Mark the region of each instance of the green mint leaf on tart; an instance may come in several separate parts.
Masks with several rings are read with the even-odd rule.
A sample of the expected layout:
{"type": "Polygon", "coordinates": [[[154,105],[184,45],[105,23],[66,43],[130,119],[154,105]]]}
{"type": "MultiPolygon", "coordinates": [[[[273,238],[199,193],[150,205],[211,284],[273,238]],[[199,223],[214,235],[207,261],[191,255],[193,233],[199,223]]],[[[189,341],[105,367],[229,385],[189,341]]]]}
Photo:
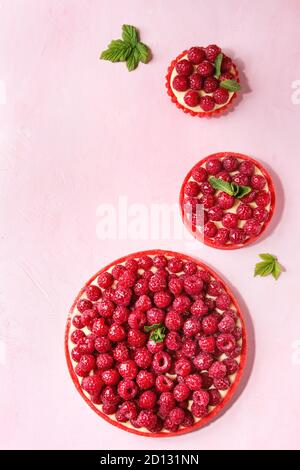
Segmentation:
{"type": "Polygon", "coordinates": [[[145,332],[149,332],[152,331],[151,336],[150,334],[150,339],[156,342],[156,343],[160,342],[164,342],[163,341],[166,335],[166,328],[161,324],[163,323],[157,323],[159,324],[155,324],[148,326],[144,326],[144,330],[145,332]]]}
{"type": "Polygon", "coordinates": [[[212,185],[214,189],[222,191],[232,196],[234,196],[238,198],[241,198],[247,194],[251,191],[251,188],[247,186],[240,186],[234,183],[230,183],[225,181],[220,178],[216,178],[212,176],[209,179],[210,184],[212,185]]]}
{"type": "Polygon", "coordinates": [[[264,254],[259,254],[260,258],[264,261],[259,262],[255,265],[254,276],[258,276],[265,277],[269,275],[272,275],[276,281],[278,279],[282,271],[282,268],[276,257],[270,254],[266,253],[264,254]]]}
{"type": "Polygon", "coordinates": [[[144,326],[144,330],[145,332],[149,332],[157,329],[162,327],[162,323],[156,323],[158,324],[148,325],[144,326]]]}
{"type": "Polygon", "coordinates": [[[235,80],[224,80],[220,82],[220,87],[221,87],[228,90],[228,91],[233,92],[239,91],[241,88],[240,84],[235,80]]]}
{"type": "Polygon", "coordinates": [[[138,34],[137,29],[133,26],[124,24],[122,27],[122,38],[124,42],[126,42],[132,46],[136,46],[138,42],[138,34]]]}
{"type": "Polygon", "coordinates": [[[221,67],[223,56],[223,54],[221,53],[219,53],[216,58],[214,63],[215,67],[215,77],[218,78],[220,77],[221,73],[221,67]]]}
{"type": "Polygon", "coordinates": [[[233,195],[238,198],[242,198],[243,197],[250,192],[251,192],[251,187],[247,186],[240,186],[234,183],[231,183],[231,186],[233,190],[233,195]]]}

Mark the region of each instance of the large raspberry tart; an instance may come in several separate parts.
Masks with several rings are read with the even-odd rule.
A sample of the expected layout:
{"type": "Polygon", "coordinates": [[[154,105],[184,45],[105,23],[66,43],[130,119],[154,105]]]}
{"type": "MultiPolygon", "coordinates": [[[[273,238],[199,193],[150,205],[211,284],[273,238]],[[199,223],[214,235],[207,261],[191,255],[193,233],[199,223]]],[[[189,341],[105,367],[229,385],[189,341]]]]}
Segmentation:
{"type": "Polygon", "coordinates": [[[192,234],[207,245],[222,249],[237,249],[254,242],[263,234],[270,222],[275,209],[275,192],[272,180],[266,169],[257,161],[245,155],[231,152],[223,152],[210,155],[197,163],[189,172],[183,182],[180,194],[180,200],[181,214],[184,222],[192,234]]]}
{"type": "Polygon", "coordinates": [[[172,101],[181,110],[193,116],[204,117],[209,117],[219,114],[227,109],[237,95],[236,93],[240,88],[238,70],[231,58],[224,54],[219,46],[215,45],[210,45],[206,47],[192,47],[188,50],[183,51],[169,66],[166,78],[166,85],[167,91],[172,101]]]}
{"type": "Polygon", "coordinates": [[[68,317],[65,336],[65,349],[68,366],[73,382],[83,398],[96,413],[110,423],[127,431],[144,436],[165,437],[185,433],[202,427],[218,415],[235,393],[244,368],[246,357],[246,337],[245,326],[241,311],[232,293],[216,273],[203,263],[183,254],[158,250],[152,250],[127,256],[112,263],[99,271],[81,290],[75,300],[68,317]]]}

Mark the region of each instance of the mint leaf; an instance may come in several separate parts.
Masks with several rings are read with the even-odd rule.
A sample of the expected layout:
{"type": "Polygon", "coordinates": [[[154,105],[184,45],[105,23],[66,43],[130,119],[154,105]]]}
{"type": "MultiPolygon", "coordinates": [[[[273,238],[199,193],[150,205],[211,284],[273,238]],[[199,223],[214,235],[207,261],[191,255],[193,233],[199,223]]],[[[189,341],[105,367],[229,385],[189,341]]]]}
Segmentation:
{"type": "Polygon", "coordinates": [[[251,187],[245,186],[238,186],[238,188],[235,194],[234,193],[235,197],[236,197],[240,199],[241,198],[248,194],[250,191],[251,193],[251,187]]]}
{"type": "Polygon", "coordinates": [[[153,330],[155,330],[163,326],[162,325],[161,323],[157,323],[159,324],[148,325],[144,326],[144,330],[145,332],[149,332],[153,330]]]}
{"type": "Polygon", "coordinates": [[[273,255],[266,253],[261,253],[263,254],[259,254],[259,256],[262,260],[267,261],[271,261],[269,262],[276,260],[276,259],[273,255]]]}
{"type": "Polygon", "coordinates": [[[164,339],[166,335],[166,329],[165,327],[161,327],[153,331],[154,332],[150,335],[150,339],[156,342],[156,343],[163,342],[164,339]]]}
{"type": "Polygon", "coordinates": [[[274,264],[274,268],[272,274],[276,281],[278,279],[282,271],[282,268],[278,261],[276,260],[274,264]]]}
{"type": "Polygon", "coordinates": [[[212,176],[210,177],[209,178],[209,182],[214,189],[219,190],[225,192],[230,195],[234,195],[234,191],[231,183],[225,181],[219,178],[216,178],[212,176]]]}
{"type": "Polygon", "coordinates": [[[127,42],[129,44],[134,47],[137,44],[138,40],[138,34],[137,29],[133,26],[124,24],[122,27],[122,35],[123,41],[127,42]]]}
{"type": "Polygon", "coordinates": [[[121,40],[112,40],[110,44],[108,46],[107,50],[103,51],[100,56],[100,59],[107,60],[113,62],[121,62],[126,61],[131,52],[131,46],[123,41],[121,40]]]}
{"type": "Polygon", "coordinates": [[[258,275],[263,277],[267,276],[271,274],[274,278],[276,280],[278,279],[282,271],[282,268],[276,257],[270,254],[266,253],[263,253],[258,256],[263,260],[255,265],[254,276],[258,275]]]}
{"type": "Polygon", "coordinates": [[[139,56],[139,59],[141,62],[146,64],[150,59],[150,51],[148,47],[144,43],[140,42],[138,42],[136,46],[139,56]]]}
{"type": "Polygon", "coordinates": [[[218,78],[220,77],[221,73],[221,67],[223,56],[223,54],[221,53],[219,53],[216,58],[214,63],[215,67],[215,77],[218,78]]]}
{"type": "Polygon", "coordinates": [[[137,67],[139,63],[139,58],[138,53],[136,48],[134,48],[131,53],[128,57],[126,62],[128,70],[131,71],[132,71],[137,68],[137,67]]]}
{"type": "Polygon", "coordinates": [[[240,84],[235,80],[224,80],[220,82],[220,87],[221,87],[228,90],[228,91],[233,92],[239,91],[241,88],[240,84]]]}

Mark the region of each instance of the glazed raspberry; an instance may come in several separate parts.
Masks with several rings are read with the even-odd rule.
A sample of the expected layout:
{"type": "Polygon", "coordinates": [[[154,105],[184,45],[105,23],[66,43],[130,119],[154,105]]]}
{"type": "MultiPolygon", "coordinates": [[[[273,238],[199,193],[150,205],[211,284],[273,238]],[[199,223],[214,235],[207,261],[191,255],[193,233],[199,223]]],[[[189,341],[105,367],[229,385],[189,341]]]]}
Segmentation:
{"type": "MultiPolygon", "coordinates": [[[[113,321],[117,324],[121,325],[128,322],[129,310],[124,306],[118,306],[115,310],[113,314],[113,321]]],[[[104,319],[100,319],[98,320],[102,320],[104,319]]]]}
{"type": "Polygon", "coordinates": [[[144,312],[150,309],[152,305],[152,303],[150,297],[147,295],[141,295],[137,301],[136,300],[135,307],[138,309],[144,312]]]}
{"type": "Polygon", "coordinates": [[[105,318],[107,318],[112,317],[115,307],[112,301],[106,299],[102,299],[97,305],[97,308],[99,315],[105,318]]]}
{"type": "Polygon", "coordinates": [[[172,362],[170,355],[166,352],[162,351],[158,351],[154,356],[152,364],[153,369],[155,373],[162,374],[167,372],[171,368],[172,362]]]}
{"type": "Polygon", "coordinates": [[[225,310],[229,308],[231,304],[231,298],[229,295],[224,293],[217,297],[216,302],[217,309],[218,308],[222,310],[225,310]]]}
{"type": "Polygon", "coordinates": [[[204,227],[204,236],[210,238],[214,237],[216,235],[217,231],[218,230],[216,225],[213,222],[209,221],[211,222],[207,222],[204,227]]]}
{"type": "Polygon", "coordinates": [[[125,401],[120,405],[119,412],[129,420],[134,419],[137,417],[138,413],[136,404],[132,401],[125,401]]]}
{"type": "Polygon", "coordinates": [[[222,161],[223,167],[226,171],[231,172],[232,172],[238,169],[239,164],[238,159],[233,156],[226,156],[222,161]]]}
{"type": "Polygon", "coordinates": [[[179,295],[182,291],[184,286],[184,282],[182,278],[171,278],[168,285],[169,290],[175,295],[179,295]]]}
{"type": "Polygon", "coordinates": [[[136,272],[138,269],[138,261],[132,258],[127,260],[126,260],[125,264],[125,268],[129,271],[131,271],[136,272]]]}
{"type": "Polygon", "coordinates": [[[199,188],[198,182],[197,184],[195,181],[188,181],[185,186],[184,193],[188,196],[196,197],[199,193],[200,189],[199,188]]]}
{"type": "Polygon", "coordinates": [[[97,318],[93,323],[92,330],[93,334],[94,334],[97,336],[107,336],[108,334],[109,328],[106,323],[104,318],[97,318]]]}
{"type": "Polygon", "coordinates": [[[225,353],[229,353],[233,351],[236,345],[236,341],[233,335],[231,334],[223,333],[225,334],[220,334],[217,338],[216,343],[217,347],[220,351],[225,353]]]}
{"type": "Polygon", "coordinates": [[[144,325],[146,325],[147,321],[147,318],[145,313],[139,310],[133,310],[130,314],[128,318],[128,324],[133,330],[143,329],[144,325]]]}
{"type": "Polygon", "coordinates": [[[120,380],[120,376],[117,370],[115,369],[106,369],[108,370],[104,370],[101,374],[101,378],[105,385],[116,385],[118,384],[120,380]]]}
{"type": "Polygon", "coordinates": [[[215,378],[213,381],[214,387],[218,390],[227,390],[230,386],[230,381],[227,376],[222,378],[215,378]]]}
{"type": "Polygon", "coordinates": [[[116,388],[112,386],[106,386],[103,390],[101,396],[103,404],[117,405],[120,401],[120,397],[117,393],[116,388]]]}
{"type": "Polygon", "coordinates": [[[196,341],[193,340],[188,338],[183,342],[182,349],[184,356],[191,357],[191,358],[194,357],[197,351],[197,345],[196,341]]]}
{"type": "Polygon", "coordinates": [[[214,71],[214,65],[209,62],[205,60],[198,65],[197,70],[197,71],[201,76],[206,77],[213,75],[214,71]]]}
{"type": "Polygon", "coordinates": [[[72,349],[71,354],[72,359],[76,362],[80,362],[79,361],[82,355],[78,350],[76,346],[75,348],[72,349]]]}
{"type": "Polygon", "coordinates": [[[94,375],[83,378],[81,385],[84,390],[91,395],[94,395],[99,394],[103,386],[103,383],[101,377],[97,375],[94,375]]]}
{"type": "Polygon", "coordinates": [[[269,214],[267,210],[262,207],[256,207],[253,211],[253,218],[258,222],[265,222],[268,218],[269,214]]]}
{"type": "Polygon", "coordinates": [[[203,48],[197,47],[193,47],[189,49],[188,54],[188,59],[192,64],[197,65],[205,59],[206,55],[205,56],[205,51],[203,48]]]}
{"type": "Polygon", "coordinates": [[[214,44],[210,45],[208,45],[205,49],[206,58],[211,62],[215,62],[216,59],[218,54],[221,52],[221,48],[218,46],[214,44]]]}
{"type": "Polygon", "coordinates": [[[135,362],[134,361],[129,359],[129,360],[123,362],[119,364],[118,365],[118,370],[121,376],[126,379],[133,379],[137,376],[138,370],[138,369],[135,362]]]}
{"type": "Polygon", "coordinates": [[[80,299],[77,303],[77,308],[80,313],[82,313],[86,310],[92,309],[93,307],[93,305],[91,301],[87,299],[80,299]]]}
{"type": "Polygon", "coordinates": [[[194,361],[193,361],[196,368],[200,370],[208,370],[211,365],[213,362],[213,357],[208,353],[202,352],[197,356],[195,357],[194,361]]]}
{"type": "Polygon", "coordinates": [[[132,270],[126,270],[120,277],[118,282],[118,286],[123,286],[121,287],[129,288],[134,286],[136,282],[137,276],[136,272],[132,270]]]}
{"type": "Polygon", "coordinates": [[[222,209],[219,205],[215,205],[217,206],[214,206],[208,210],[208,216],[211,221],[218,221],[222,220],[224,214],[222,209]]]}
{"type": "Polygon", "coordinates": [[[258,221],[254,219],[249,219],[251,220],[247,220],[243,228],[244,228],[245,233],[250,236],[254,237],[259,235],[261,231],[261,227],[262,228],[258,221]]]}
{"type": "Polygon", "coordinates": [[[109,339],[114,342],[118,342],[122,341],[126,338],[126,334],[125,330],[122,326],[117,324],[113,324],[109,329],[108,336],[109,339]]]}
{"type": "Polygon", "coordinates": [[[75,328],[80,329],[84,327],[83,323],[82,325],[81,316],[79,315],[75,315],[72,320],[72,324],[75,328]]]}
{"type": "Polygon", "coordinates": [[[190,310],[193,315],[198,316],[206,315],[208,312],[208,308],[207,306],[202,299],[197,299],[192,305],[190,310]]]}
{"type": "Polygon", "coordinates": [[[153,297],[154,303],[158,308],[165,308],[169,306],[172,301],[172,297],[169,292],[165,291],[161,291],[154,294],[154,299],[153,297]]]}
{"type": "Polygon", "coordinates": [[[198,271],[197,264],[191,261],[188,261],[184,263],[183,268],[183,272],[188,275],[192,275],[197,273],[198,271]]]}
{"type": "Polygon", "coordinates": [[[159,392],[166,392],[171,391],[174,387],[174,382],[168,377],[164,375],[158,375],[156,378],[155,384],[156,388],[159,392]]]}
{"type": "Polygon", "coordinates": [[[150,339],[147,343],[147,348],[151,354],[154,354],[159,352],[163,350],[164,348],[164,342],[157,342],[157,343],[153,340],[150,339]]]}
{"type": "Polygon", "coordinates": [[[176,351],[180,349],[182,347],[182,343],[180,335],[176,332],[174,331],[172,331],[168,333],[165,339],[165,343],[168,349],[172,351],[176,351]]]}
{"type": "Polygon", "coordinates": [[[196,403],[193,403],[191,407],[191,411],[194,416],[198,418],[200,418],[204,417],[207,413],[207,408],[203,406],[196,403]]]}
{"type": "Polygon", "coordinates": [[[233,176],[233,182],[237,184],[238,185],[244,186],[248,186],[249,184],[249,177],[247,175],[240,173],[238,173],[233,176]]]}
{"type": "Polygon", "coordinates": [[[188,296],[184,295],[178,295],[180,296],[176,297],[173,303],[173,309],[179,313],[184,313],[184,312],[189,310],[191,303],[191,301],[188,296]]]}
{"type": "Polygon", "coordinates": [[[103,413],[108,414],[106,415],[111,415],[116,413],[117,409],[117,405],[113,404],[105,403],[104,405],[103,403],[102,409],[103,413]]]}
{"type": "Polygon", "coordinates": [[[185,383],[189,389],[193,391],[200,390],[202,386],[202,380],[200,375],[198,374],[190,374],[192,375],[188,375],[185,379],[185,383]]]}
{"type": "Polygon", "coordinates": [[[223,88],[218,88],[213,94],[213,96],[215,103],[220,104],[224,104],[228,101],[229,97],[229,91],[223,88]]]}
{"type": "Polygon", "coordinates": [[[218,88],[219,84],[218,80],[214,77],[213,76],[205,78],[203,86],[203,90],[207,93],[213,93],[218,88]]]}
{"type": "Polygon", "coordinates": [[[218,318],[214,314],[210,314],[203,319],[202,323],[202,327],[203,333],[208,334],[213,334],[217,332],[218,326],[218,318]]]}
{"type": "Polygon", "coordinates": [[[129,379],[125,379],[121,381],[120,381],[118,385],[118,392],[119,396],[125,400],[131,400],[136,396],[138,392],[138,388],[136,384],[133,380],[129,379]]]}
{"type": "Polygon", "coordinates": [[[94,350],[96,345],[94,340],[91,338],[87,337],[83,337],[78,340],[77,345],[78,352],[82,354],[91,354],[94,350]]]}
{"type": "Polygon", "coordinates": [[[175,67],[178,74],[180,75],[189,76],[193,71],[193,66],[191,62],[185,59],[183,59],[178,62],[177,61],[176,67],[175,67]]]}
{"type": "Polygon", "coordinates": [[[235,359],[231,358],[227,358],[223,360],[223,362],[225,365],[227,370],[227,374],[230,375],[234,374],[238,369],[239,368],[239,364],[238,363],[235,359]]]}
{"type": "Polygon", "coordinates": [[[196,316],[195,316],[188,319],[184,322],[183,328],[183,332],[186,337],[192,337],[194,336],[201,331],[201,324],[199,320],[196,316]]]}
{"type": "Polygon", "coordinates": [[[215,192],[214,188],[211,185],[208,181],[206,181],[200,184],[200,189],[203,194],[214,194],[215,192]]]}
{"type": "Polygon", "coordinates": [[[138,265],[140,269],[149,270],[153,265],[153,261],[151,257],[147,255],[142,255],[138,260],[138,265]]]}
{"type": "Polygon", "coordinates": [[[153,292],[158,292],[165,289],[167,285],[166,278],[157,274],[155,274],[150,278],[149,283],[149,289],[153,292]]]}
{"type": "Polygon", "coordinates": [[[112,287],[110,287],[106,289],[102,292],[102,295],[103,299],[114,302],[115,289],[112,287]]]}
{"type": "Polygon", "coordinates": [[[189,78],[189,87],[193,90],[200,90],[202,86],[202,80],[203,80],[200,74],[196,73],[193,73],[189,78]]]}
{"type": "Polygon", "coordinates": [[[156,396],[155,392],[151,391],[152,390],[147,390],[140,395],[138,402],[139,407],[143,409],[151,409],[155,407],[157,397],[156,396]]]}
{"type": "Polygon", "coordinates": [[[152,362],[152,356],[148,349],[144,347],[136,350],[134,355],[134,359],[136,363],[140,368],[145,369],[146,369],[151,366],[152,362]]]}
{"type": "Polygon", "coordinates": [[[73,331],[70,337],[72,343],[77,344],[80,339],[85,337],[86,336],[84,332],[80,330],[77,329],[73,331]]]}
{"type": "Polygon", "coordinates": [[[246,235],[246,234],[243,229],[239,228],[235,228],[237,229],[231,229],[230,232],[229,237],[231,242],[235,244],[241,244],[245,241],[246,235]]]}
{"type": "Polygon", "coordinates": [[[221,65],[221,71],[224,72],[230,72],[232,67],[232,60],[228,57],[224,55],[223,56],[223,57],[221,65]]]}
{"type": "Polygon", "coordinates": [[[225,228],[219,228],[215,237],[215,242],[220,245],[223,245],[227,243],[229,239],[229,230],[225,228]]]}
{"type": "Polygon", "coordinates": [[[109,287],[113,284],[114,280],[114,279],[111,273],[105,272],[104,272],[100,274],[97,279],[98,284],[101,288],[105,289],[109,287]]]}
{"type": "Polygon", "coordinates": [[[94,346],[94,348],[100,353],[105,353],[111,351],[112,346],[110,341],[108,337],[104,337],[104,336],[102,337],[97,337],[94,342],[93,340],[94,346]]]}
{"type": "Polygon", "coordinates": [[[158,402],[161,408],[162,406],[168,415],[172,409],[176,406],[176,402],[173,393],[169,392],[162,392],[160,396],[158,402]]]}
{"type": "Polygon", "coordinates": [[[210,377],[214,379],[217,378],[221,378],[225,377],[227,370],[226,366],[223,362],[219,361],[215,361],[211,366],[208,372],[210,377]]]}
{"type": "Polygon", "coordinates": [[[118,343],[115,347],[113,351],[113,355],[114,359],[118,362],[123,362],[129,359],[129,351],[125,343],[118,343]]]}
{"type": "Polygon", "coordinates": [[[261,190],[257,193],[255,201],[258,206],[263,207],[267,206],[270,202],[270,194],[264,190],[261,190]]]}
{"type": "Polygon", "coordinates": [[[93,322],[97,316],[97,312],[95,310],[91,309],[87,310],[85,310],[81,315],[81,322],[83,326],[86,326],[91,329],[93,322]]]}
{"type": "Polygon", "coordinates": [[[118,280],[121,276],[126,270],[125,266],[121,265],[115,265],[112,270],[112,274],[114,278],[118,280]]]}
{"type": "Polygon", "coordinates": [[[220,192],[217,197],[217,200],[218,206],[222,208],[223,209],[229,209],[233,206],[235,202],[235,198],[232,196],[224,192],[220,192]]]}
{"type": "Polygon", "coordinates": [[[132,296],[132,292],[130,288],[127,288],[119,285],[115,291],[114,300],[114,302],[118,305],[124,306],[128,306],[130,302],[132,296]]]}
{"type": "Polygon", "coordinates": [[[94,356],[89,354],[85,354],[81,356],[79,361],[75,368],[75,373],[81,377],[84,377],[89,374],[89,372],[93,370],[96,366],[96,362],[94,356]]]}
{"type": "Polygon", "coordinates": [[[199,166],[199,167],[194,168],[194,170],[192,170],[192,176],[195,181],[199,183],[201,183],[207,180],[207,176],[208,176],[206,171],[203,167],[199,166]]]}
{"type": "Polygon", "coordinates": [[[235,327],[235,322],[233,318],[229,315],[224,315],[221,321],[219,322],[218,327],[219,331],[222,333],[232,333],[235,327]]]}
{"type": "Polygon", "coordinates": [[[185,377],[189,375],[191,373],[192,369],[192,365],[190,361],[186,358],[181,358],[175,362],[175,371],[176,375],[181,375],[179,376],[185,377]]]}
{"type": "Polygon", "coordinates": [[[247,204],[245,204],[241,203],[237,208],[237,215],[240,220],[247,220],[251,218],[252,216],[252,207],[247,204]]]}
{"type": "Polygon", "coordinates": [[[181,402],[188,399],[190,392],[189,388],[184,383],[180,383],[174,387],[173,394],[176,401],[181,402]]]}
{"type": "Polygon", "coordinates": [[[172,310],[168,312],[165,319],[165,326],[171,331],[178,331],[181,329],[183,322],[181,315],[177,312],[172,310]]]}
{"type": "Polygon", "coordinates": [[[90,285],[86,287],[85,291],[87,296],[89,300],[94,301],[95,301],[99,300],[102,295],[102,293],[100,289],[95,285],[90,285]]]}
{"type": "Polygon", "coordinates": [[[97,368],[100,370],[112,369],[114,362],[113,358],[110,354],[106,353],[102,353],[104,354],[99,354],[96,359],[97,368]]]}
{"type": "Polygon", "coordinates": [[[155,378],[153,373],[145,370],[140,370],[136,378],[136,382],[140,389],[145,390],[146,390],[153,387],[155,382],[155,378]]]}
{"type": "Polygon", "coordinates": [[[137,330],[131,330],[133,329],[129,330],[127,337],[127,341],[129,346],[135,348],[140,348],[144,346],[146,344],[147,340],[147,335],[141,331],[137,330]]]}
{"type": "Polygon", "coordinates": [[[240,173],[248,176],[252,176],[255,170],[255,166],[252,162],[248,161],[242,161],[240,164],[239,169],[240,173]]]}
{"type": "Polygon", "coordinates": [[[189,275],[191,276],[186,275],[184,279],[184,289],[187,294],[192,295],[196,295],[200,293],[202,291],[203,287],[203,281],[196,275],[189,275]]]}
{"type": "Polygon", "coordinates": [[[149,430],[151,431],[151,429],[155,428],[155,427],[157,423],[157,417],[152,410],[141,410],[137,418],[137,422],[140,427],[144,427],[149,430]]]}
{"type": "Polygon", "coordinates": [[[209,405],[212,406],[217,406],[221,401],[222,397],[219,391],[215,389],[210,389],[209,391],[208,389],[209,399],[209,405]]]}
{"type": "Polygon", "coordinates": [[[176,407],[172,409],[169,415],[169,418],[174,425],[181,425],[183,422],[185,418],[185,413],[183,409],[179,407],[176,407]]]}
{"type": "Polygon", "coordinates": [[[202,336],[199,340],[199,346],[202,352],[213,353],[215,350],[215,338],[212,336],[202,336]]]}
{"type": "Polygon", "coordinates": [[[203,390],[197,390],[199,391],[194,391],[192,397],[193,401],[199,405],[205,407],[208,405],[209,401],[209,394],[207,391],[203,390]]]}
{"type": "Polygon", "coordinates": [[[200,102],[199,104],[203,111],[204,111],[208,112],[213,110],[215,106],[215,102],[213,98],[211,96],[207,95],[200,97],[200,102]]]}
{"type": "Polygon", "coordinates": [[[225,171],[223,171],[219,172],[216,176],[217,178],[222,179],[222,180],[227,182],[231,182],[232,178],[231,178],[230,174],[225,171]]]}
{"type": "Polygon", "coordinates": [[[253,175],[251,178],[250,183],[252,188],[257,190],[261,190],[265,187],[266,183],[266,179],[261,175],[253,175]]]}
{"type": "Polygon", "coordinates": [[[206,164],[205,164],[207,172],[210,175],[215,175],[221,171],[222,169],[222,164],[220,160],[216,158],[212,158],[208,160],[207,160],[206,164]]]}
{"type": "Polygon", "coordinates": [[[222,220],[222,223],[224,227],[229,229],[232,228],[236,228],[238,224],[238,217],[236,214],[232,213],[226,213],[222,220]]]}
{"type": "Polygon", "coordinates": [[[168,262],[167,266],[170,273],[177,273],[181,271],[182,271],[183,262],[182,261],[179,257],[173,257],[168,260],[168,262]]]}
{"type": "Polygon", "coordinates": [[[178,91],[183,92],[189,89],[189,80],[187,76],[182,75],[178,75],[174,77],[172,84],[173,88],[178,91]]]}

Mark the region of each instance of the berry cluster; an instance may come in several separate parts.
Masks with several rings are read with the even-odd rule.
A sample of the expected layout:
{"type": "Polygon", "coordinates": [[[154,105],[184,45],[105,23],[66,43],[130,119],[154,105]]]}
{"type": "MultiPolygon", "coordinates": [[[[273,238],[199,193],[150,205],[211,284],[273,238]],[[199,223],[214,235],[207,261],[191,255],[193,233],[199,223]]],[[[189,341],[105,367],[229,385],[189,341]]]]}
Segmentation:
{"type": "Polygon", "coordinates": [[[229,57],[222,53],[221,48],[216,45],[210,45],[205,48],[203,47],[191,47],[186,54],[177,61],[171,77],[171,86],[174,93],[181,104],[202,112],[210,112],[225,105],[233,94],[220,85],[226,80],[237,80],[237,74],[236,69],[233,65],[232,61],[229,57]],[[222,58],[219,74],[216,73],[216,60],[218,56],[222,58]]]}
{"type": "Polygon", "coordinates": [[[270,219],[272,206],[270,189],[266,178],[259,169],[252,161],[225,154],[225,156],[206,159],[205,163],[200,162],[192,171],[189,179],[184,185],[183,190],[184,194],[183,203],[184,212],[192,226],[197,226],[204,235],[204,239],[210,241],[219,246],[232,245],[241,245],[260,235],[264,227],[270,219]],[[208,180],[211,176],[236,185],[249,187],[250,192],[241,198],[235,197],[225,192],[215,189],[208,180]],[[199,216],[198,207],[201,215],[203,208],[204,219],[199,216]]]}
{"type": "Polygon", "coordinates": [[[94,403],[107,415],[114,415],[116,421],[123,423],[130,422],[134,428],[144,428],[151,433],[176,431],[180,428],[193,426],[194,422],[205,416],[220,402],[232,383],[239,366],[242,337],[241,323],[231,297],[220,282],[192,260],[159,252],[155,255],[143,255],[137,258],[132,255],[122,264],[116,264],[111,270],[102,272],[93,283],[85,287],[85,292],[77,302],[72,318],[69,341],[73,366],[83,389],[94,403]]]}

